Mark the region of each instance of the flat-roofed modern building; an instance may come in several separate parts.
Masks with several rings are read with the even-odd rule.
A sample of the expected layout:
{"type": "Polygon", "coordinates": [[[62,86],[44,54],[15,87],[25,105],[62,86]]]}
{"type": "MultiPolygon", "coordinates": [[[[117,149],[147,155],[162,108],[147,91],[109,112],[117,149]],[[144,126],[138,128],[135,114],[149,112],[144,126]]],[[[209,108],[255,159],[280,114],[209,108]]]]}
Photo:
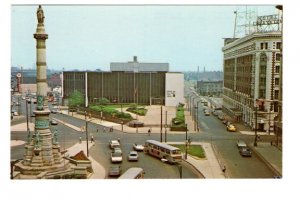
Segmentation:
{"type": "Polygon", "coordinates": [[[257,123],[258,123],[257,128],[262,131],[273,131],[274,119],[278,113],[278,104],[280,85],[281,51],[281,31],[274,31],[272,32],[256,32],[239,39],[225,39],[225,44],[223,48],[224,58],[224,68],[223,109],[226,113],[234,118],[238,121],[243,121],[253,128],[255,127],[255,106],[258,106],[257,123]]]}
{"type": "Polygon", "coordinates": [[[200,80],[202,81],[197,81],[197,91],[200,95],[205,96],[210,96],[208,95],[216,96],[220,96],[223,92],[223,82],[222,80],[216,81],[206,81],[200,80]]]}
{"type": "Polygon", "coordinates": [[[133,62],[123,63],[111,63],[111,71],[107,72],[89,72],[67,71],[63,72],[63,94],[64,99],[68,99],[71,94],[76,90],[80,91],[85,96],[86,102],[86,106],[90,103],[94,102],[101,98],[106,98],[115,103],[133,103],[149,105],[156,104],[170,106],[175,106],[184,102],[184,77],[183,73],[177,72],[168,72],[169,64],[167,63],[141,63],[137,62],[137,58],[135,57],[133,62]]]}

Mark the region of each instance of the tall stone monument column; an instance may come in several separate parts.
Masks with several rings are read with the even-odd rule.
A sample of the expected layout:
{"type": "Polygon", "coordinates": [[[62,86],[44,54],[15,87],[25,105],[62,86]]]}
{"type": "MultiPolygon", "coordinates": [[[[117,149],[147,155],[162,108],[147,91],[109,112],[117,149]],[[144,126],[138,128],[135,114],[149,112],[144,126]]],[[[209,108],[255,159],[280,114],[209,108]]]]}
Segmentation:
{"type": "Polygon", "coordinates": [[[46,34],[44,26],[44,13],[40,4],[37,11],[37,18],[38,22],[36,32],[33,37],[36,39],[37,79],[37,104],[35,112],[35,128],[34,132],[31,137],[29,133],[27,143],[25,146],[25,151],[24,160],[16,165],[21,173],[21,178],[30,178],[46,176],[48,172],[48,174],[67,171],[70,167],[68,161],[63,159],[60,152],[60,147],[57,140],[58,134],[59,133],[55,132],[54,136],[49,128],[49,116],[50,112],[47,106],[43,106],[48,103],[46,99],[47,95],[47,85],[46,52],[46,39],[48,39],[48,34],[46,34]]]}
{"type": "Polygon", "coordinates": [[[37,80],[36,78],[37,84],[37,95],[39,96],[43,96],[44,99],[46,99],[47,93],[47,84],[46,55],[46,39],[48,39],[48,34],[46,34],[44,26],[44,13],[40,4],[39,7],[37,11],[37,16],[38,22],[36,32],[33,37],[36,39],[36,56],[37,62],[36,60],[37,72],[37,80]]]}

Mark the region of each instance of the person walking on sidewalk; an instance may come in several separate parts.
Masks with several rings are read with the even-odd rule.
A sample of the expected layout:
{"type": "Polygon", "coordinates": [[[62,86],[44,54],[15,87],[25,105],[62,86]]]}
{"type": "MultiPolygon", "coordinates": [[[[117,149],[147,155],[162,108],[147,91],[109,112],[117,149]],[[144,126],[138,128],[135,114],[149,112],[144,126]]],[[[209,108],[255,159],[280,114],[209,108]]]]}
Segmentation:
{"type": "Polygon", "coordinates": [[[79,138],[79,142],[81,145],[82,141],[82,138],[80,136],[79,138]]]}
{"type": "Polygon", "coordinates": [[[95,142],[94,141],[94,138],[92,134],[91,139],[91,143],[95,142]]]}
{"type": "Polygon", "coordinates": [[[150,136],[151,132],[150,128],[148,131],[148,136],[150,136]]]}

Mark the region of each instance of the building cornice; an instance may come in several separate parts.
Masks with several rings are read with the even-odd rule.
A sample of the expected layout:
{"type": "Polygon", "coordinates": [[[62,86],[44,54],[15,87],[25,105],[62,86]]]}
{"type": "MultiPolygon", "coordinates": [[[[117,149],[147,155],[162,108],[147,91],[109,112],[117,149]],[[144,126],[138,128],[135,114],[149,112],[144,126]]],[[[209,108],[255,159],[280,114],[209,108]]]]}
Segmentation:
{"type": "Polygon", "coordinates": [[[223,52],[228,50],[232,48],[242,44],[246,42],[248,42],[254,39],[261,38],[265,38],[276,37],[281,38],[281,33],[280,31],[277,31],[273,32],[259,32],[253,33],[242,38],[236,40],[224,46],[222,49],[223,52]]]}

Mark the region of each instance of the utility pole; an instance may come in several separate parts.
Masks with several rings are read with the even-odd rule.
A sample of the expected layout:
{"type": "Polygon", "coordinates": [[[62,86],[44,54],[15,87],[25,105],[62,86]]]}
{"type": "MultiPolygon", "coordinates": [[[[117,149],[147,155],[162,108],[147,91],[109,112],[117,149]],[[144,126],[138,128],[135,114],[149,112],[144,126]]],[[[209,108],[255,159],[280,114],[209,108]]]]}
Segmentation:
{"type": "Polygon", "coordinates": [[[167,142],[167,109],[165,112],[165,142],[167,142]]]}
{"type": "Polygon", "coordinates": [[[255,106],[255,133],[254,146],[257,147],[257,106],[255,106]]]}
{"type": "Polygon", "coordinates": [[[187,130],[187,123],[186,125],[186,132],[185,145],[185,159],[187,159],[187,140],[188,140],[187,136],[187,132],[188,128],[187,130]]]}

